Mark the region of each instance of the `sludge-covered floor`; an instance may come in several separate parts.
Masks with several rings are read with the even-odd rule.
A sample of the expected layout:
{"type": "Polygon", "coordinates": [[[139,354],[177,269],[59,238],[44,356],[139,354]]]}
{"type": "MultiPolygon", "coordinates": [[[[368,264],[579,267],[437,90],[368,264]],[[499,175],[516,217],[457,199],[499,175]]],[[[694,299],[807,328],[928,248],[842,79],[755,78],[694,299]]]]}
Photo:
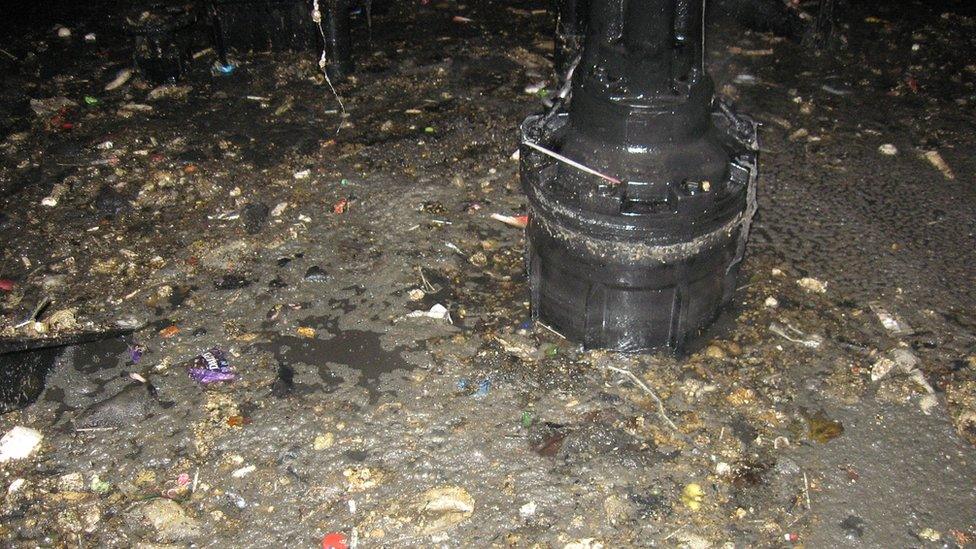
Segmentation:
{"type": "Polygon", "coordinates": [[[32,335],[33,324],[14,330],[45,295],[53,299],[39,326],[55,335],[115,324],[146,324],[131,336],[70,348],[59,357],[36,404],[0,417],[0,429],[33,428],[44,438],[30,457],[1,463],[5,546],[316,547],[332,531],[361,547],[967,546],[976,538],[974,441],[973,186],[971,14],[961,5],[940,10],[916,4],[843,12],[836,49],[820,53],[721,21],[711,35],[709,62],[719,91],[764,123],[760,210],[736,304],[697,351],[684,358],[584,352],[528,320],[520,231],[489,219],[490,213],[523,213],[514,160],[517,122],[543,107],[525,88],[550,78],[549,18],[538,5],[485,4],[409,6],[374,21],[372,46],[357,52],[358,76],[339,88],[345,116],[308,55],[239,55],[233,76],[211,76],[206,55],[178,87],[154,88],[135,77],[114,92],[102,89],[127,62],[125,42],[107,19],[78,21],[67,42],[46,26],[2,47],[18,60],[3,58],[2,259],[4,335],[32,335]],[[222,349],[237,379],[204,386],[186,375],[196,356],[213,348],[222,349]],[[66,97],[78,106],[35,114],[26,100],[66,97]]]}

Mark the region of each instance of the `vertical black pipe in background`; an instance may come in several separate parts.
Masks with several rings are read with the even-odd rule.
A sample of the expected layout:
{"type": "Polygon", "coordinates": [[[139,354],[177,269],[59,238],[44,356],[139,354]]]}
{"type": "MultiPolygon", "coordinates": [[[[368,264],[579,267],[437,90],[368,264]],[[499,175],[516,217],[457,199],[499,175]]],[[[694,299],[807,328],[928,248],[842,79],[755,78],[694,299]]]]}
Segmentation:
{"type": "Polygon", "coordinates": [[[326,11],[323,15],[323,27],[325,42],[324,46],[328,63],[325,69],[330,79],[334,81],[340,81],[351,74],[354,69],[351,54],[352,49],[350,27],[349,0],[326,0],[326,11]]]}

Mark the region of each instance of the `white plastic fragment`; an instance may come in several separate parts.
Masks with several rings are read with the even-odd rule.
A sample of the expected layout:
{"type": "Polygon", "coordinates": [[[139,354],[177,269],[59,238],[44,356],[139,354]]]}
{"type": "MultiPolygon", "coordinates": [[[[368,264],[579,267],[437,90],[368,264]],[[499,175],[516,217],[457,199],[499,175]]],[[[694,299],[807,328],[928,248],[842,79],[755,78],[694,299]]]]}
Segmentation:
{"type": "Polygon", "coordinates": [[[537,505],[534,501],[530,501],[520,507],[519,512],[520,516],[524,519],[530,518],[535,515],[537,509],[537,505]]]}
{"type": "Polygon", "coordinates": [[[546,81],[539,81],[525,86],[524,91],[526,94],[533,95],[537,94],[546,87],[546,81]]]}
{"type": "Polygon", "coordinates": [[[888,143],[879,146],[878,150],[882,154],[888,156],[893,156],[897,154],[898,150],[895,145],[888,143]]]}
{"type": "Polygon", "coordinates": [[[884,328],[892,335],[904,335],[912,332],[912,327],[896,316],[890,313],[884,308],[878,305],[871,305],[872,312],[874,312],[884,328]]]}
{"type": "Polygon", "coordinates": [[[74,107],[78,105],[75,101],[69,99],[63,96],[58,96],[42,99],[32,98],[29,102],[31,108],[36,115],[41,116],[45,116],[53,114],[64,108],[74,107]]]}
{"type": "Polygon", "coordinates": [[[68,189],[66,185],[60,183],[55,185],[50,194],[41,200],[41,205],[48,207],[55,207],[63,196],[67,193],[68,189]]]}
{"type": "Polygon", "coordinates": [[[871,377],[872,381],[877,381],[888,376],[895,366],[895,362],[887,357],[881,357],[872,365],[871,372],[871,377]]]}
{"type": "Polygon", "coordinates": [[[811,349],[818,349],[823,343],[823,337],[816,334],[807,334],[787,324],[780,324],[776,322],[772,322],[769,326],[769,330],[773,333],[790,341],[811,349]]]}
{"type": "Polygon", "coordinates": [[[594,538],[583,538],[569,542],[562,549],[603,549],[604,545],[594,538]]]}
{"type": "Polygon", "coordinates": [[[910,350],[903,348],[895,348],[888,352],[886,356],[879,357],[872,366],[871,371],[871,375],[872,381],[877,381],[886,377],[893,371],[896,370],[904,374],[911,374],[916,371],[919,363],[918,358],[910,350]]]}
{"type": "Polygon", "coordinates": [[[242,478],[255,471],[257,466],[253,465],[254,464],[239,468],[232,472],[232,477],[237,478],[242,478]]]}
{"type": "Polygon", "coordinates": [[[94,33],[88,33],[84,35],[84,41],[88,43],[94,43],[96,40],[96,34],[94,33]]]}
{"type": "Polygon", "coordinates": [[[120,70],[112,80],[105,85],[104,90],[106,91],[112,91],[122,86],[131,78],[133,73],[130,68],[125,68],[120,70]]]}
{"type": "Polygon", "coordinates": [[[36,430],[21,426],[15,426],[0,439],[0,464],[13,460],[28,458],[37,448],[40,444],[43,438],[43,434],[36,430]]]}
{"type": "Polygon", "coordinates": [[[504,223],[507,225],[517,228],[522,229],[526,228],[528,221],[527,216],[512,216],[496,213],[492,213],[490,217],[494,220],[504,223]]]}
{"type": "Polygon", "coordinates": [[[449,310],[443,305],[438,303],[433,306],[427,311],[419,310],[408,313],[406,316],[410,318],[422,318],[424,317],[439,320],[449,320],[450,316],[449,310]]]}
{"type": "Polygon", "coordinates": [[[13,481],[9,485],[7,490],[8,494],[12,494],[20,490],[26,482],[26,479],[22,478],[18,478],[13,481]]]}
{"type": "Polygon", "coordinates": [[[311,170],[307,169],[299,171],[293,173],[293,178],[297,180],[304,180],[309,178],[311,174],[311,170]]]}
{"type": "Polygon", "coordinates": [[[272,217],[280,217],[289,206],[289,202],[280,202],[272,209],[271,214],[272,217]]]}
{"type": "Polygon", "coordinates": [[[955,174],[946,161],[944,160],[939,152],[935,150],[931,150],[924,153],[924,157],[930,164],[941,172],[945,179],[950,180],[955,180],[955,174]]]}

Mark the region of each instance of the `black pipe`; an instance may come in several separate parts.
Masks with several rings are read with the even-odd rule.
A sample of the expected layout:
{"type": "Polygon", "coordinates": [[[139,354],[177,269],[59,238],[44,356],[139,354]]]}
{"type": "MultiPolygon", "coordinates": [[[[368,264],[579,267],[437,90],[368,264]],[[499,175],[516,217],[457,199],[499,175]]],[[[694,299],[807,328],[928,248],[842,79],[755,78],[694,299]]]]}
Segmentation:
{"type": "Polygon", "coordinates": [[[330,79],[334,81],[341,81],[351,74],[354,69],[351,55],[352,51],[350,28],[349,0],[325,0],[326,12],[323,19],[324,44],[327,62],[325,69],[330,79]]]}
{"type": "Polygon", "coordinates": [[[636,351],[662,348],[679,349],[717,315],[720,308],[731,299],[755,204],[757,142],[754,123],[713,100],[713,85],[702,68],[702,5],[700,0],[610,0],[590,3],[580,60],[573,74],[571,99],[567,109],[554,115],[529,117],[522,126],[523,140],[534,144],[521,147],[521,177],[530,208],[527,257],[534,317],[584,346],[636,351]]]}

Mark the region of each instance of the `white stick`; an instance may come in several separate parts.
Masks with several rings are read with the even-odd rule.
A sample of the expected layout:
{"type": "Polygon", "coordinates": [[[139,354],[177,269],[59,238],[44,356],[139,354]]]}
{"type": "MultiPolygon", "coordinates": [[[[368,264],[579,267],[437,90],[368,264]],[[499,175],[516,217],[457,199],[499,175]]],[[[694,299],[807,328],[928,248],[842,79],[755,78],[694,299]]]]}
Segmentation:
{"type": "Polygon", "coordinates": [[[618,368],[611,366],[605,366],[609,370],[624,374],[628,377],[648,394],[649,394],[656,403],[658,407],[659,416],[664,420],[666,424],[674,430],[678,432],[678,428],[666,415],[663,403],[656,393],[641,380],[632,372],[626,369],[618,368]]]}
{"type": "Polygon", "coordinates": [[[804,471],[803,475],[804,485],[804,490],[805,498],[808,510],[812,510],[809,493],[809,485],[806,473],[804,471]]]}
{"type": "Polygon", "coordinates": [[[528,146],[559,161],[567,164],[575,168],[590,174],[595,175],[616,185],[620,185],[622,182],[620,180],[604,174],[550,150],[528,141],[524,141],[523,143],[528,146]]]}
{"type": "Polygon", "coordinates": [[[490,217],[494,220],[499,221],[513,227],[523,229],[527,226],[527,225],[517,218],[518,217],[509,216],[497,213],[492,213],[490,217]]]}

